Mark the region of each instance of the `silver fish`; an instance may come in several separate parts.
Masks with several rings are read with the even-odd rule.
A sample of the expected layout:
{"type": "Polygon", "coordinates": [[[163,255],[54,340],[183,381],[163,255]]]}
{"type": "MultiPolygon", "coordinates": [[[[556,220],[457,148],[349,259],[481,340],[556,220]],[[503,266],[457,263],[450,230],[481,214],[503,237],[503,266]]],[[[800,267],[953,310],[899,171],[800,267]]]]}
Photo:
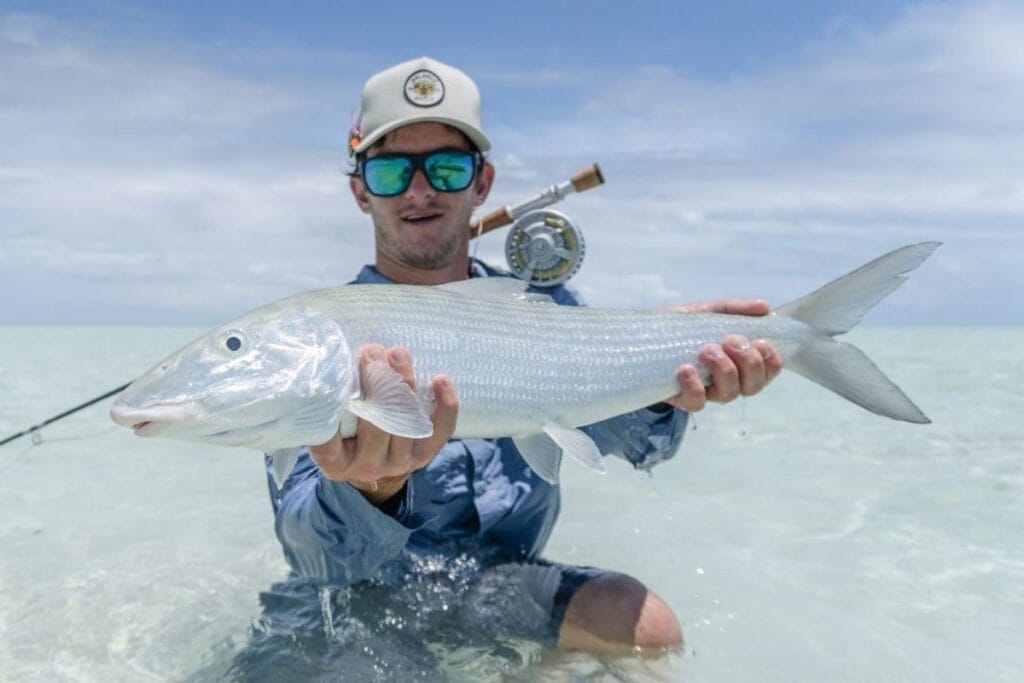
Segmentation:
{"type": "Polygon", "coordinates": [[[366,419],[391,434],[419,439],[431,435],[430,398],[422,390],[437,373],[449,374],[461,400],[455,438],[512,437],[523,458],[544,479],[555,484],[563,451],[599,472],[605,469],[596,444],[579,427],[661,401],[679,392],[675,371],[681,363],[695,363],[707,382],[708,372],[696,362],[701,347],[733,333],[773,341],[783,357],[785,366],[876,414],[915,423],[930,422],[920,409],[856,347],[833,339],[856,325],[867,310],[895,289],[940,245],[936,241],[903,246],[762,318],[721,314],[618,310],[558,306],[547,297],[527,292],[523,282],[510,278],[475,279],[438,286],[352,285],[303,293],[263,306],[201,337],[164,359],[121,393],[111,410],[112,419],[141,435],[246,447],[274,453],[273,474],[281,482],[292,469],[299,445],[323,443],[340,430],[345,437],[354,434],[357,419],[366,419]],[[368,343],[405,346],[412,353],[420,394],[415,394],[385,362],[371,364],[361,387],[357,349],[368,343]]]}

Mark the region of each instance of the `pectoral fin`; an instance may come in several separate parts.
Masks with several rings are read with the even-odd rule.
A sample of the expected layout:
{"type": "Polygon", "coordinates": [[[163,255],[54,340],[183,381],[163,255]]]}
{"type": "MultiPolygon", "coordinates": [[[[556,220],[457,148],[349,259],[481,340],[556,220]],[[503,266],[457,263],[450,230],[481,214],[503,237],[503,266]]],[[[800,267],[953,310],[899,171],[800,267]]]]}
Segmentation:
{"type": "Polygon", "coordinates": [[[393,435],[411,438],[422,438],[432,435],[432,424],[429,416],[414,392],[398,373],[387,363],[378,361],[367,365],[364,374],[364,398],[351,400],[346,407],[353,414],[372,423],[380,429],[393,435]]]}

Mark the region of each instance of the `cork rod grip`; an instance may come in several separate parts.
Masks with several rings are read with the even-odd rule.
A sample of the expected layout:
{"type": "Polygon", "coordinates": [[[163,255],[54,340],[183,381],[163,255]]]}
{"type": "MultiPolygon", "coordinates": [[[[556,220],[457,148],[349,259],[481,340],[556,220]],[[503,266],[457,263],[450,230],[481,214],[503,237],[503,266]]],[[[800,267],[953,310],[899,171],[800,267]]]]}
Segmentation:
{"type": "Polygon", "coordinates": [[[579,171],[571,177],[571,183],[576,192],[582,192],[593,188],[604,183],[604,179],[598,164],[595,163],[579,171]]]}
{"type": "Polygon", "coordinates": [[[498,228],[511,224],[513,220],[508,210],[509,207],[505,206],[496,209],[485,215],[477,220],[470,223],[470,231],[473,237],[477,236],[498,228]]]}
{"type": "Polygon", "coordinates": [[[555,203],[571,192],[582,192],[605,183],[599,166],[595,163],[579,171],[572,176],[569,182],[553,186],[536,197],[514,207],[506,206],[497,208],[479,219],[470,222],[469,230],[471,237],[476,237],[490,231],[510,224],[514,221],[513,210],[519,215],[528,208],[533,209],[555,203]]]}

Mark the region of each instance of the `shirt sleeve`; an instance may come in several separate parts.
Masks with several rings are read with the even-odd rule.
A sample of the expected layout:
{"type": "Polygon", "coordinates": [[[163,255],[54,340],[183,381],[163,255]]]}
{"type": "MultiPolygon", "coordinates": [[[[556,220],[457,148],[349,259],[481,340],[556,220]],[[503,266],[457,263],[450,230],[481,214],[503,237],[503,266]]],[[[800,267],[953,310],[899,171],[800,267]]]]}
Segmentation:
{"type": "Polygon", "coordinates": [[[660,412],[656,409],[644,408],[581,428],[596,442],[602,454],[619,456],[630,462],[635,468],[648,470],[657,464],[673,457],[680,446],[688,421],[688,413],[668,406],[666,410],[660,412]]]}
{"type": "Polygon", "coordinates": [[[372,577],[385,564],[399,555],[407,543],[410,535],[430,520],[425,516],[411,512],[413,491],[412,478],[408,481],[398,505],[392,508],[394,514],[389,514],[374,506],[356,489],[347,483],[331,481],[322,475],[307,453],[302,453],[292,473],[279,490],[272,476],[268,476],[271,497],[275,513],[275,530],[287,560],[294,571],[305,579],[321,583],[346,585],[372,577]]]}

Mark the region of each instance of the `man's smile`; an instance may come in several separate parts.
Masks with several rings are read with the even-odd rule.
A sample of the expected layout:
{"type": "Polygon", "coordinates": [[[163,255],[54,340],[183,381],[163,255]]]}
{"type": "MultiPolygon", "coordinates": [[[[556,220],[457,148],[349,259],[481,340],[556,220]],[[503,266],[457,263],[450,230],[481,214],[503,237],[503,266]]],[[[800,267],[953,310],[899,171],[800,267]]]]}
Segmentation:
{"type": "Polygon", "coordinates": [[[411,224],[421,226],[430,224],[444,217],[443,212],[432,210],[424,210],[422,211],[412,211],[404,213],[400,217],[402,221],[411,224]]]}

